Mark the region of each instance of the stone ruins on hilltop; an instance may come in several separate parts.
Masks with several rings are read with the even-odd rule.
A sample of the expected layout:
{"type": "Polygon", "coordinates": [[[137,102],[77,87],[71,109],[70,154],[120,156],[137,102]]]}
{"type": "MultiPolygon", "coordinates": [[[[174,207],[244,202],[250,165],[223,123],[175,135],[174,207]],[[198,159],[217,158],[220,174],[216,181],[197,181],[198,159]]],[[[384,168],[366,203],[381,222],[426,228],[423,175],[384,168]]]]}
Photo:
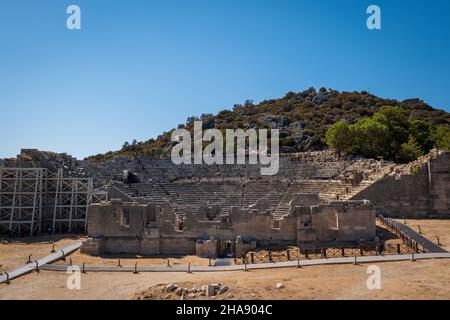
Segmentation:
{"type": "Polygon", "coordinates": [[[339,157],[332,151],[311,152],[281,155],[278,175],[261,177],[258,165],[175,165],[168,159],[138,157],[133,159],[119,158],[100,164],[77,160],[67,155],[23,149],[18,158],[0,161],[0,234],[5,235],[33,235],[43,232],[86,232],[92,237],[84,242],[82,251],[97,254],[105,252],[138,252],[148,254],[194,254],[207,257],[226,255],[241,256],[244,252],[257,247],[279,245],[295,245],[301,248],[317,248],[335,245],[349,246],[364,243],[370,244],[376,241],[375,212],[392,217],[433,218],[450,217],[450,154],[434,150],[429,154],[412,163],[401,165],[386,161],[351,157],[339,157]]]}

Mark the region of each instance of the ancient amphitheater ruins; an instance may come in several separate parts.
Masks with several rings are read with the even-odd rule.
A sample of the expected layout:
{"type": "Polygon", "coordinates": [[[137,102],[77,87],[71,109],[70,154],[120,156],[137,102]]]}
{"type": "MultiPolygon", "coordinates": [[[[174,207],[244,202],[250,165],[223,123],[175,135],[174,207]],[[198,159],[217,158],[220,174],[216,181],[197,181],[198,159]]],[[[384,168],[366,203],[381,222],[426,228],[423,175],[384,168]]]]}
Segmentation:
{"type": "Polygon", "coordinates": [[[450,154],[434,150],[429,154],[412,163],[401,165],[389,162],[350,157],[339,157],[332,151],[315,152],[281,155],[280,170],[276,176],[260,176],[258,165],[174,165],[170,159],[152,158],[117,158],[105,163],[97,164],[77,160],[67,155],[23,149],[18,157],[0,162],[0,235],[5,236],[31,236],[41,233],[85,232],[90,236],[83,244],[82,251],[92,254],[129,252],[148,254],[196,254],[201,257],[240,256],[249,250],[277,245],[291,245],[309,249],[376,244],[378,240],[375,222],[377,213],[389,217],[450,218],[450,154]]]}

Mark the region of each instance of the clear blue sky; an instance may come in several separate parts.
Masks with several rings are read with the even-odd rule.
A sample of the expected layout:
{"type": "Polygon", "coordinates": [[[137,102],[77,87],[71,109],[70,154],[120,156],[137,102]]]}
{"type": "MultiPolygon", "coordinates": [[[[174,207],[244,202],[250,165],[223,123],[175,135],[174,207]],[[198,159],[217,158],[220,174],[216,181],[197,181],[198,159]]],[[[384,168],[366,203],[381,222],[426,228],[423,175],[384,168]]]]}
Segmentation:
{"type": "Polygon", "coordinates": [[[311,86],[332,88],[340,90],[369,90],[380,97],[401,99],[419,97],[436,107],[450,111],[450,0],[420,1],[392,0],[387,1],[343,0],[276,1],[252,0],[157,1],[93,0],[44,0],[40,1],[0,0],[0,157],[15,156],[22,147],[70,153],[78,157],[119,149],[125,141],[148,139],[185,121],[188,116],[216,112],[248,99],[259,101],[283,96],[287,91],[301,91],[311,86]],[[366,27],[366,8],[371,4],[379,4],[382,10],[382,31],[369,31],[366,27]],[[69,31],[66,27],[66,7],[71,4],[80,5],[82,12],[82,31],[69,31]]]}

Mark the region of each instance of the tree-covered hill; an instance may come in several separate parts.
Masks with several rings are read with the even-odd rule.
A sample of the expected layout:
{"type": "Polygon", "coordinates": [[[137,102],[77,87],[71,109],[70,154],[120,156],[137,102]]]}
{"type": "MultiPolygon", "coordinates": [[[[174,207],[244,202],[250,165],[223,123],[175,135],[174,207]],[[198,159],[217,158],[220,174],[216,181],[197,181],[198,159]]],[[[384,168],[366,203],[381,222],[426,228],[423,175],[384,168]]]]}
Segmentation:
{"type": "MultiPolygon", "coordinates": [[[[203,129],[216,128],[222,130],[228,129],[275,128],[280,130],[280,136],[281,152],[296,152],[322,150],[328,147],[326,138],[327,132],[337,121],[354,124],[361,118],[371,118],[384,106],[391,106],[398,107],[407,121],[420,120],[430,125],[431,129],[450,127],[450,114],[442,110],[436,109],[419,99],[410,99],[402,101],[379,98],[367,92],[341,92],[334,90],[322,88],[318,90],[311,88],[302,92],[289,92],[282,98],[263,101],[256,105],[250,100],[242,104],[235,104],[231,110],[224,110],[215,115],[209,114],[204,114],[199,117],[189,117],[185,124],[180,124],[179,128],[192,129],[194,120],[203,120],[203,129]]],[[[171,146],[171,131],[162,134],[156,138],[140,142],[135,141],[131,143],[125,142],[121,150],[89,157],[88,160],[95,161],[105,161],[117,156],[161,156],[170,155],[171,146]]]]}

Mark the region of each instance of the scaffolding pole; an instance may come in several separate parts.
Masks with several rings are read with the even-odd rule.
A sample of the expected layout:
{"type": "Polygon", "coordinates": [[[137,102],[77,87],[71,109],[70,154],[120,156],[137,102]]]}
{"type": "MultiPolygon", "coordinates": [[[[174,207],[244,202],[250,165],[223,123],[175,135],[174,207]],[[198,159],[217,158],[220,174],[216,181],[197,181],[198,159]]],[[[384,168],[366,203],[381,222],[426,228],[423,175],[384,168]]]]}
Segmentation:
{"type": "Polygon", "coordinates": [[[23,235],[28,232],[30,236],[42,231],[43,226],[51,227],[52,233],[79,232],[86,231],[89,206],[93,203],[107,200],[107,192],[96,192],[93,188],[93,178],[64,177],[63,169],[58,169],[56,173],[43,168],[15,168],[1,167],[0,172],[0,235],[23,235]]]}
{"type": "Polygon", "coordinates": [[[24,235],[27,231],[31,235],[40,230],[40,224],[42,213],[43,169],[37,168],[0,168],[0,232],[3,233],[24,235]]]}

